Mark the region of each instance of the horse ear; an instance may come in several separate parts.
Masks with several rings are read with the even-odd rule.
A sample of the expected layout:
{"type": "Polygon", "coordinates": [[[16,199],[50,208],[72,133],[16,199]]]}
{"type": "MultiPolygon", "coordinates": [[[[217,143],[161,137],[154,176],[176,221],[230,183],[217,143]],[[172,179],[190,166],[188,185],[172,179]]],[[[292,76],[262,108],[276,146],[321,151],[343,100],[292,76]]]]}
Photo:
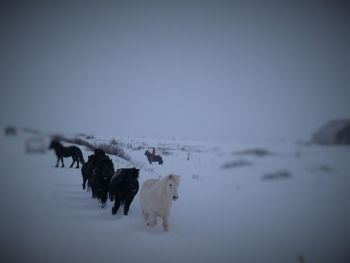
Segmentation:
{"type": "Polygon", "coordinates": [[[178,175],[171,175],[173,174],[169,175],[169,180],[171,180],[171,179],[175,181],[179,184],[180,182],[180,176],[178,175]]]}

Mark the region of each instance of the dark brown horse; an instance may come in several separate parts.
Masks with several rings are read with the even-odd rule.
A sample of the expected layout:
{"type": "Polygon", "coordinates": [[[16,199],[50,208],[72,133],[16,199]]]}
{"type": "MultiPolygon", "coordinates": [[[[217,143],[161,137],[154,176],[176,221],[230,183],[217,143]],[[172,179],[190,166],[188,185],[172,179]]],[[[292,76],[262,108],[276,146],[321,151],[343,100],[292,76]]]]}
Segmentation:
{"type": "Polygon", "coordinates": [[[72,157],[73,161],[71,165],[70,166],[71,169],[76,161],[77,163],[76,168],[79,168],[79,161],[83,164],[85,163],[83,157],[82,151],[76,146],[74,146],[64,147],[59,141],[53,140],[50,145],[48,149],[54,149],[57,157],[57,162],[56,167],[58,167],[59,161],[60,159],[62,164],[61,168],[65,166],[64,165],[63,158],[72,157]]]}

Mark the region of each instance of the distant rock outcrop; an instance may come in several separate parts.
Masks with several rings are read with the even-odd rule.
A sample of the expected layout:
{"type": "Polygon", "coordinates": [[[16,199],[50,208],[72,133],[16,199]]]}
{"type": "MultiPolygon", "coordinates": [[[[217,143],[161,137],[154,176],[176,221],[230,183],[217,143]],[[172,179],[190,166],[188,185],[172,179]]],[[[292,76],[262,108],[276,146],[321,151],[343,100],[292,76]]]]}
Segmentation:
{"type": "Polygon", "coordinates": [[[319,144],[325,145],[334,144],[350,144],[350,119],[339,119],[337,120],[332,120],[328,122],[313,134],[312,139],[313,142],[319,144]]]}
{"type": "Polygon", "coordinates": [[[16,128],[12,126],[9,126],[5,128],[5,135],[10,136],[16,136],[17,132],[17,129],[16,128]]]}

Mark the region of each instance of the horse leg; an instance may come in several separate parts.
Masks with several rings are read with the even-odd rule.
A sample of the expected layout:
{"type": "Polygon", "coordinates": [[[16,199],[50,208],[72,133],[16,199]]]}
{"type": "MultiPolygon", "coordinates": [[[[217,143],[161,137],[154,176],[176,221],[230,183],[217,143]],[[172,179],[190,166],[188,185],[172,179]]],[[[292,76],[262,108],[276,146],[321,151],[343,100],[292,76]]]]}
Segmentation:
{"type": "Polygon", "coordinates": [[[143,210],[142,212],[144,220],[147,221],[147,220],[149,216],[149,214],[145,211],[143,210]]]}
{"type": "Polygon", "coordinates": [[[87,190],[88,192],[91,188],[91,185],[89,179],[87,179],[87,190]]]}
{"type": "Polygon", "coordinates": [[[147,226],[153,227],[154,226],[157,224],[157,216],[152,212],[150,212],[149,215],[147,223],[147,226]]]}
{"type": "Polygon", "coordinates": [[[168,216],[166,215],[164,216],[162,216],[163,225],[164,231],[168,232],[169,230],[168,220],[168,216]]]}
{"type": "Polygon", "coordinates": [[[128,214],[129,209],[130,205],[131,202],[127,201],[125,201],[124,208],[124,215],[127,216],[128,214]]]}
{"type": "Polygon", "coordinates": [[[75,162],[76,161],[74,157],[72,157],[72,161],[73,161],[71,165],[70,166],[71,169],[72,167],[75,162]]]}
{"type": "Polygon", "coordinates": [[[97,197],[96,192],[95,186],[92,182],[92,184],[90,183],[91,190],[92,194],[92,199],[95,199],[97,197]]]}
{"type": "Polygon", "coordinates": [[[62,165],[61,167],[65,167],[63,159],[63,157],[60,157],[62,165]]]}
{"type": "Polygon", "coordinates": [[[115,194],[114,196],[115,200],[114,205],[112,208],[112,214],[114,215],[118,212],[120,205],[120,199],[118,195],[119,194],[115,194]]]}
{"type": "Polygon", "coordinates": [[[59,166],[59,162],[60,158],[58,156],[57,158],[57,162],[55,167],[58,167],[59,166]]]}
{"type": "Polygon", "coordinates": [[[127,216],[130,206],[131,203],[134,197],[132,195],[131,197],[127,197],[125,201],[124,208],[124,215],[127,216]]]}
{"type": "Polygon", "coordinates": [[[83,178],[83,184],[82,185],[84,191],[86,187],[86,185],[87,179],[85,178],[83,178]]]}
{"type": "Polygon", "coordinates": [[[79,168],[79,158],[77,156],[76,159],[77,164],[76,168],[79,168]]]}
{"type": "Polygon", "coordinates": [[[106,206],[107,201],[108,197],[107,191],[102,190],[101,197],[101,208],[105,208],[106,206]]]}

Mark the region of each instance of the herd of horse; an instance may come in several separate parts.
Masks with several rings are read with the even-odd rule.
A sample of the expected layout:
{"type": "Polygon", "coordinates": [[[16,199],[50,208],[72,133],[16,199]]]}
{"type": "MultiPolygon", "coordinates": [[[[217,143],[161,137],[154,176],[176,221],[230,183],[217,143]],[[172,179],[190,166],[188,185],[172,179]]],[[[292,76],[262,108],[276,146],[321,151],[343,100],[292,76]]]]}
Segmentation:
{"type": "MultiPolygon", "coordinates": [[[[112,214],[115,215],[122,204],[124,207],[124,215],[127,216],[132,202],[139,191],[139,169],[135,168],[120,168],[115,171],[113,163],[107,154],[101,149],[95,149],[93,154],[89,155],[87,162],[84,161],[83,154],[79,147],[75,146],[64,147],[58,140],[52,140],[49,149],[53,149],[56,153],[57,159],[56,167],[59,167],[59,161],[61,161],[61,167],[64,167],[64,163],[63,158],[72,157],[71,169],[76,162],[76,168],[79,168],[79,163],[82,163],[81,172],[83,180],[82,186],[83,190],[91,190],[93,200],[98,198],[102,208],[106,207],[108,197],[114,204],[112,208],[112,214]]],[[[161,217],[163,224],[163,229],[168,232],[169,228],[168,222],[172,201],[178,200],[178,189],[180,181],[180,176],[170,174],[161,179],[149,179],[144,182],[140,191],[140,204],[144,220],[147,226],[154,227],[157,223],[157,217],[161,217]]],[[[149,156],[149,155],[145,153],[150,163],[154,161],[162,165],[163,161],[160,155],[153,156],[149,156]]]]}

